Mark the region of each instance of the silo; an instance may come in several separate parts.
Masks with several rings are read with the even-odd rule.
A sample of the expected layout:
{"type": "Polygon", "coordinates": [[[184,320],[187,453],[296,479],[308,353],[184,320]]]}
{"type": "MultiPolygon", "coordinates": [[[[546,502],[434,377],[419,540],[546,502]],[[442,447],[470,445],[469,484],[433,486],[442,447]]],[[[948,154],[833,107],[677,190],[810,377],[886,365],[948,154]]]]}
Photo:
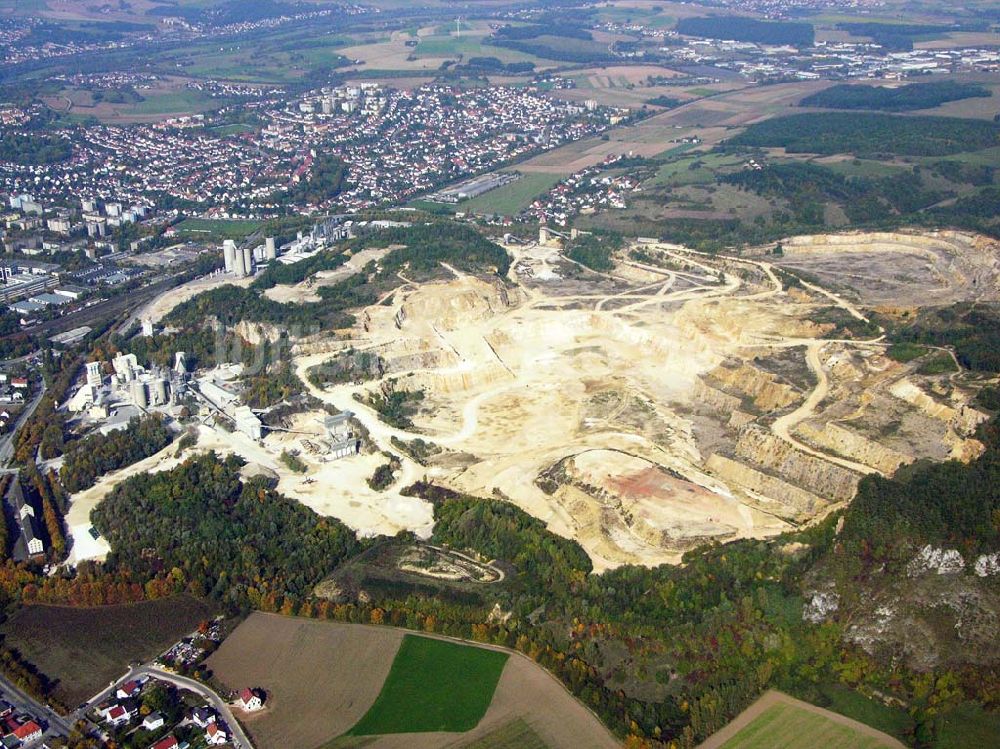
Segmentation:
{"type": "Polygon", "coordinates": [[[243,277],[247,274],[244,265],[244,257],[241,251],[237,250],[235,254],[233,272],[238,277],[243,277]]]}
{"type": "Polygon", "coordinates": [[[244,274],[247,275],[252,275],[254,267],[253,250],[249,246],[242,249],[243,258],[244,274]]]}
{"type": "Polygon", "coordinates": [[[168,403],[167,390],[167,381],[162,378],[154,380],[152,384],[153,396],[153,401],[155,405],[164,405],[168,403]]]}
{"type": "Polygon", "coordinates": [[[143,382],[138,380],[133,380],[130,385],[130,395],[133,403],[140,408],[146,408],[148,405],[148,400],[145,386],[143,382]]]}
{"type": "Polygon", "coordinates": [[[236,261],[237,249],[234,240],[225,240],[223,244],[223,248],[225,268],[226,273],[236,270],[236,261]]]}
{"type": "Polygon", "coordinates": [[[267,237],[265,240],[265,259],[269,261],[275,260],[277,256],[275,237],[267,237]]]}

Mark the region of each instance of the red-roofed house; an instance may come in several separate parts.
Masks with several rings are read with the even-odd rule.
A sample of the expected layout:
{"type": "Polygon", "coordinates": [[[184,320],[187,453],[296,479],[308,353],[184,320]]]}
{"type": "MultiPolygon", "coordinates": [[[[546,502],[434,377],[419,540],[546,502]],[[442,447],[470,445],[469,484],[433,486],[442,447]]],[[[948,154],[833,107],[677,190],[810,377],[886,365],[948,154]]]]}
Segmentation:
{"type": "Polygon", "coordinates": [[[172,735],[170,735],[159,740],[159,741],[152,745],[151,749],[177,749],[178,745],[178,740],[172,735]]]}
{"type": "Polygon", "coordinates": [[[33,720],[30,720],[19,727],[12,733],[23,743],[29,743],[42,737],[43,732],[41,727],[33,720]]]}
{"type": "Polygon", "coordinates": [[[122,705],[116,705],[107,712],[107,719],[110,724],[114,726],[126,725],[130,720],[132,716],[129,711],[122,705]]]}
{"type": "Polygon", "coordinates": [[[117,691],[116,696],[120,699],[125,699],[137,696],[141,691],[141,684],[134,680],[132,680],[120,686],[117,691]]]}
{"type": "Polygon", "coordinates": [[[228,742],[228,736],[225,730],[217,722],[213,721],[206,727],[205,734],[206,741],[211,745],[220,745],[228,742]]]}
{"type": "Polygon", "coordinates": [[[244,711],[251,712],[259,710],[263,708],[263,701],[258,691],[250,688],[244,688],[240,695],[240,706],[244,711]]]}

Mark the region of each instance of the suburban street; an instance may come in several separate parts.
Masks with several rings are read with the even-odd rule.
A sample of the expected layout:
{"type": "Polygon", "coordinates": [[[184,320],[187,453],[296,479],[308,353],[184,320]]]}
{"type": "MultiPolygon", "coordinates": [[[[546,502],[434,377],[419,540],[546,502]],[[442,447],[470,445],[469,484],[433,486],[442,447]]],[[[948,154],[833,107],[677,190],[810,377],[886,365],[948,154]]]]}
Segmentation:
{"type": "Polygon", "coordinates": [[[4,697],[14,706],[15,710],[22,710],[31,714],[46,724],[45,736],[61,735],[68,736],[71,731],[74,719],[61,716],[46,705],[40,703],[7,679],[4,675],[0,673],[0,688],[4,693],[4,697]]]}
{"type": "Polygon", "coordinates": [[[34,398],[24,409],[11,429],[4,435],[0,439],[0,468],[6,468],[13,456],[13,443],[14,437],[35,411],[46,391],[46,387],[43,379],[41,388],[34,398]]]}
{"type": "Polygon", "coordinates": [[[145,676],[173,684],[177,688],[193,692],[205,699],[225,722],[232,738],[232,745],[237,749],[253,749],[252,743],[233,714],[228,704],[217,694],[207,686],[195,680],[170,672],[152,664],[144,664],[132,668],[119,679],[88,701],[84,707],[77,710],[71,715],[73,721],[84,718],[87,712],[102,702],[113,696],[120,684],[145,676]]]}

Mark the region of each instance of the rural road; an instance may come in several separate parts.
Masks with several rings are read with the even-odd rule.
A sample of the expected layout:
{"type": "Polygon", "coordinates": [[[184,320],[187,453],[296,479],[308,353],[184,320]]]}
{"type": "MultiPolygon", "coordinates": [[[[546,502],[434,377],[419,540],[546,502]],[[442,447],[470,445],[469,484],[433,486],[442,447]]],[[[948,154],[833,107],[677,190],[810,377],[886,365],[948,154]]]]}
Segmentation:
{"type": "Polygon", "coordinates": [[[772,433],[802,452],[867,475],[879,472],[868,466],[815,450],[796,439],[791,432],[797,424],[813,415],[817,406],[823,401],[829,391],[829,382],[820,357],[824,342],[816,341],[808,344],[806,358],[809,368],[817,377],[817,385],[802,404],[793,411],[775,420],[772,426],[772,433]]]}
{"type": "Polygon", "coordinates": [[[225,722],[233,739],[232,744],[235,749],[253,749],[254,746],[233,714],[228,704],[216,693],[205,685],[197,681],[160,668],[149,663],[133,668],[107,688],[89,700],[85,707],[75,712],[72,717],[82,717],[90,709],[114,694],[120,684],[144,676],[170,683],[181,689],[193,692],[208,701],[225,722]]]}

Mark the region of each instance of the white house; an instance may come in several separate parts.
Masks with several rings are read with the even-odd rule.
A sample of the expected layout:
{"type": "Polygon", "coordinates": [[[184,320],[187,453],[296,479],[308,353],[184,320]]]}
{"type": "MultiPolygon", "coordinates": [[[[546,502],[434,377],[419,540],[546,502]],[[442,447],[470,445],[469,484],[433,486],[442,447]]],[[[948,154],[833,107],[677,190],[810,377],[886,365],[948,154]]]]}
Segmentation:
{"type": "Polygon", "coordinates": [[[123,684],[117,689],[116,696],[120,699],[126,699],[137,696],[141,691],[141,683],[135,680],[131,680],[123,684]]]}
{"type": "Polygon", "coordinates": [[[206,727],[205,734],[205,738],[209,745],[220,745],[228,743],[228,736],[226,731],[220,726],[218,722],[213,721],[206,727]]]}
{"type": "Polygon", "coordinates": [[[202,728],[207,728],[208,725],[214,722],[216,718],[214,710],[207,706],[203,706],[192,709],[191,718],[192,722],[202,728]]]}
{"type": "Polygon", "coordinates": [[[244,711],[249,712],[257,711],[263,709],[263,701],[257,690],[249,688],[244,688],[240,695],[239,705],[244,711]]]}
{"type": "Polygon", "coordinates": [[[158,712],[152,712],[144,718],[142,725],[144,729],[150,731],[160,728],[164,725],[164,717],[158,712]]]}
{"type": "Polygon", "coordinates": [[[113,726],[117,727],[128,724],[134,714],[123,705],[116,705],[107,712],[107,721],[113,726]]]}

